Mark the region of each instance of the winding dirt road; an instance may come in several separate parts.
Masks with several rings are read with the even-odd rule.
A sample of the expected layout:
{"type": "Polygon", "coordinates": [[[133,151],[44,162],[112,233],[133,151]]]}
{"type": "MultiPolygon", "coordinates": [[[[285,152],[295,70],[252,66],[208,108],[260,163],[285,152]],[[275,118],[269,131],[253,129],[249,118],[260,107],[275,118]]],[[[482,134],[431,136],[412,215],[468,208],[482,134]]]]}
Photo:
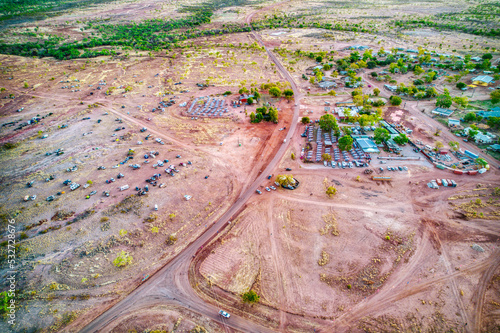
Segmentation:
{"type": "MultiPolygon", "coordinates": [[[[195,293],[190,284],[188,275],[190,263],[197,250],[213,238],[222,229],[226,226],[229,220],[239,212],[253,195],[258,187],[275,168],[286,152],[297,126],[300,106],[299,102],[302,97],[298,88],[293,79],[274,55],[265,46],[259,35],[253,30],[251,33],[261,46],[264,46],[269,57],[283,77],[290,82],[296,101],[292,122],[286,137],[286,141],[281,146],[271,161],[263,171],[239,197],[229,210],[224,213],[220,219],[207,229],[205,233],[189,245],[176,257],[169,262],[160,270],[126,297],[88,324],[81,332],[97,332],[109,330],[119,323],[120,319],[136,311],[153,307],[157,305],[169,305],[185,307],[192,311],[203,315],[234,329],[245,332],[274,332],[246,319],[233,314],[230,320],[224,320],[218,313],[218,308],[206,303],[195,293]]],[[[250,22],[252,16],[256,14],[256,12],[249,15],[245,21],[250,22]]],[[[127,116],[127,120],[136,121],[127,116]]],[[[267,7],[259,11],[267,10],[267,7]]],[[[276,4],[270,7],[280,5],[276,4]]]]}

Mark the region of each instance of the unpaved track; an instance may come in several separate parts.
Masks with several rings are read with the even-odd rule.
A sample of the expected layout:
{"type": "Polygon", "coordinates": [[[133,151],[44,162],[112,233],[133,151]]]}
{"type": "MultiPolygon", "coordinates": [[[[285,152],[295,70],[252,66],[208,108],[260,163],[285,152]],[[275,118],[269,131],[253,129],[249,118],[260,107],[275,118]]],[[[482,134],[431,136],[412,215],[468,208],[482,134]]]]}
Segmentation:
{"type": "MultiPolygon", "coordinates": [[[[190,262],[197,250],[216,235],[220,229],[224,228],[229,220],[239,211],[254,194],[258,187],[275,168],[286,152],[297,126],[300,106],[299,102],[301,95],[293,79],[271,52],[266,48],[269,58],[273,61],[283,77],[289,81],[294,92],[296,104],[292,121],[288,132],[286,136],[287,142],[282,144],[273,158],[264,170],[240,196],[232,206],[223,214],[221,218],[210,227],[196,240],[191,243],[173,259],[141,285],[119,302],[112,306],[81,330],[81,332],[97,332],[108,331],[120,323],[120,319],[140,309],[147,309],[157,305],[172,305],[186,307],[192,311],[224,324],[234,329],[245,332],[273,332],[273,331],[233,314],[230,320],[223,320],[218,314],[218,308],[206,303],[195,293],[190,284],[188,275],[190,262]]],[[[263,47],[263,42],[253,30],[252,34],[263,47]]],[[[66,330],[71,331],[73,325],[69,325],[66,330]]],[[[248,22],[254,14],[250,14],[246,21],[248,22]]]]}
{"type": "Polygon", "coordinates": [[[498,250],[496,252],[496,261],[490,265],[486,271],[481,276],[476,289],[472,298],[472,302],[475,306],[473,317],[473,332],[481,332],[482,320],[482,314],[486,291],[489,284],[495,272],[500,265],[500,254],[498,250]]]}

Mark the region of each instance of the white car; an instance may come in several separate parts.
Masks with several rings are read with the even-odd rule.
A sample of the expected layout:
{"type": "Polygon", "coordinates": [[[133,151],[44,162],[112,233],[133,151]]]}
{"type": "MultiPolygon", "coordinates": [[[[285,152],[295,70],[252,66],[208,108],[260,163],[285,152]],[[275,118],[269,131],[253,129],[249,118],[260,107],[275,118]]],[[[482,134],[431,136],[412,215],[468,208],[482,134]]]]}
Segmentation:
{"type": "Polygon", "coordinates": [[[220,315],[226,318],[230,318],[230,314],[222,310],[220,310],[219,313],[220,315]]]}
{"type": "Polygon", "coordinates": [[[270,186],[270,189],[275,190],[276,190],[276,187],[272,186],[270,186]]]}
{"type": "Polygon", "coordinates": [[[270,188],[269,187],[264,188],[267,189],[265,190],[269,192],[270,190],[270,188]]]}

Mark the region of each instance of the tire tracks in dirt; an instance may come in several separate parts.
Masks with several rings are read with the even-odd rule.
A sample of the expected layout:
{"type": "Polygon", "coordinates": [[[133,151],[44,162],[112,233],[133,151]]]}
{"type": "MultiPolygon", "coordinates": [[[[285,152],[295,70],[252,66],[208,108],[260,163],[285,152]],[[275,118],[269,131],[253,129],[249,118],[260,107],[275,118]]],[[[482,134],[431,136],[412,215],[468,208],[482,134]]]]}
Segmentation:
{"type": "Polygon", "coordinates": [[[479,280],[478,285],[474,293],[472,298],[472,302],[475,306],[473,316],[473,332],[481,332],[482,324],[482,315],[485,299],[486,291],[491,280],[495,272],[500,265],[500,252],[497,248],[497,250],[489,256],[494,258],[494,260],[492,263],[482,275],[479,280]]]}

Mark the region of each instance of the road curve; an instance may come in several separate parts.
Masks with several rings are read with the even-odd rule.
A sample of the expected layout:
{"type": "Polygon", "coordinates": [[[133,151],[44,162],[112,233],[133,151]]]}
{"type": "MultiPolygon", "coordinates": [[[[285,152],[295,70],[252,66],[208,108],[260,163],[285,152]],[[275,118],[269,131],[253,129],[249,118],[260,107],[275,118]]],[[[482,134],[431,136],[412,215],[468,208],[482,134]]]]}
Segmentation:
{"type": "MultiPolygon", "coordinates": [[[[210,227],[197,239],[191,243],[174,258],[167,263],[161,269],[123,299],[107,310],[81,330],[81,332],[99,332],[111,329],[124,316],[139,310],[153,307],[161,304],[187,308],[191,311],[203,315],[234,329],[245,332],[273,332],[273,330],[264,327],[233,313],[230,320],[223,320],[218,314],[218,309],[212,305],[204,302],[194,291],[191,287],[188,275],[189,267],[192,257],[196,254],[197,250],[213,238],[222,229],[226,226],[228,221],[241,210],[248,200],[254,195],[256,190],[269,174],[273,171],[288,149],[292,136],[296,129],[299,115],[301,94],[294,80],[277,59],[265,46],[259,35],[252,29],[251,33],[260,45],[264,47],[269,57],[275,64],[277,69],[285,79],[289,81],[295,97],[295,107],[291,125],[286,136],[286,141],[281,146],[266,168],[240,196],[230,208],[210,227]]],[[[248,22],[254,14],[250,14],[246,21],[248,22]]]]}

